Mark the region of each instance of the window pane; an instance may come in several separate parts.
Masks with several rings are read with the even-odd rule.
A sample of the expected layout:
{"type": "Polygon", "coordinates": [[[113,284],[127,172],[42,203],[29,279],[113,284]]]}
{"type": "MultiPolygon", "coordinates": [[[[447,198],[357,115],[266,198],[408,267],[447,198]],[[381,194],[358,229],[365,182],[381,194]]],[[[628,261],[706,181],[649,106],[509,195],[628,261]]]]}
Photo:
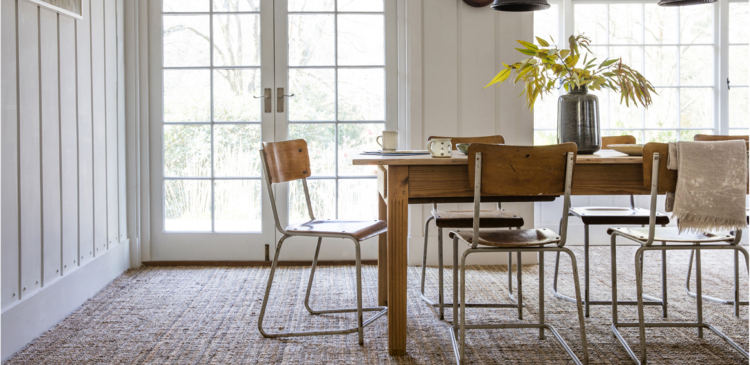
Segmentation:
{"type": "Polygon", "coordinates": [[[680,133],[680,140],[683,141],[693,141],[696,134],[707,134],[711,135],[713,134],[713,130],[707,129],[709,130],[681,130],[680,133]]]}
{"type": "Polygon", "coordinates": [[[210,121],[210,70],[163,70],[164,85],[163,116],[164,122],[206,122],[210,121]]]}
{"type": "Polygon", "coordinates": [[[377,68],[373,69],[338,69],[338,119],[355,121],[364,120],[376,120],[380,121],[385,120],[385,73],[383,68],[377,68]]]}
{"type": "Polygon", "coordinates": [[[680,15],[680,41],[684,44],[692,44],[697,43],[708,44],[713,43],[713,19],[714,13],[712,4],[704,4],[700,5],[679,7],[680,15]]]}
{"type": "MultiPolygon", "coordinates": [[[[317,219],[335,219],[336,211],[336,181],[332,179],[308,179],[308,186],[313,212],[317,219]]],[[[289,203],[289,221],[292,223],[297,222],[310,221],[301,179],[289,183],[289,192],[290,196],[289,203]]]]}
{"type": "Polygon", "coordinates": [[[632,100],[629,108],[624,101],[620,103],[620,93],[609,92],[610,120],[609,128],[618,129],[626,128],[631,129],[643,128],[643,111],[642,107],[637,108],[632,105],[632,100]]]}
{"type": "Polygon", "coordinates": [[[257,14],[242,14],[240,15],[213,15],[213,38],[214,42],[213,57],[214,66],[260,66],[260,26],[259,21],[261,17],[257,14]]]}
{"type": "Polygon", "coordinates": [[[214,229],[218,232],[259,232],[262,230],[261,213],[261,180],[220,180],[215,182],[215,218],[214,229]]]}
{"type": "Polygon", "coordinates": [[[713,89],[707,88],[689,88],[680,90],[680,98],[681,128],[714,128],[713,104],[714,102],[713,93],[713,89]]]}
{"type": "Polygon", "coordinates": [[[214,120],[218,122],[227,121],[252,121],[259,122],[261,119],[262,98],[257,99],[252,97],[262,95],[260,69],[214,69],[214,120]]]}
{"type": "Polygon", "coordinates": [[[750,4],[746,1],[743,3],[739,3],[735,2],[729,3],[729,29],[728,33],[729,39],[729,43],[748,43],[750,39],[750,27],[747,25],[750,24],[750,4]]]}
{"type": "Polygon", "coordinates": [[[649,108],[645,110],[646,123],[646,127],[651,128],[677,128],[678,126],[677,118],[678,112],[678,89],[670,88],[661,88],[656,90],[660,95],[652,95],[653,103],[649,108]]]}
{"type": "Polygon", "coordinates": [[[535,102],[533,111],[534,119],[534,128],[539,129],[553,129],[557,128],[557,107],[558,97],[557,92],[550,94],[544,95],[543,99],[540,98],[535,102]]]}
{"type": "Polygon", "coordinates": [[[261,142],[261,128],[259,124],[241,125],[214,125],[214,138],[215,160],[214,165],[215,176],[228,177],[260,177],[261,173],[259,153],[261,142]]]}
{"type": "Polygon", "coordinates": [[[728,75],[729,79],[732,85],[742,85],[746,86],[750,84],[750,72],[748,72],[748,59],[750,59],[750,46],[744,46],[734,45],[728,47],[729,54],[728,55],[728,64],[729,62],[728,75]]]}
{"type": "MultiPolygon", "coordinates": [[[[556,4],[551,4],[550,8],[545,11],[540,11],[534,12],[534,35],[547,41],[551,46],[555,43],[563,44],[559,38],[559,6],[556,4]],[[554,42],[550,39],[550,38],[554,38],[554,42]]],[[[539,45],[539,43],[534,39],[535,44],[539,45]]]]}
{"type": "Polygon", "coordinates": [[[557,135],[556,131],[542,131],[536,130],[538,131],[534,131],[534,145],[546,145],[557,144],[557,135]]]}
{"type": "Polygon", "coordinates": [[[349,12],[347,11],[356,12],[366,12],[371,11],[376,12],[380,12],[384,11],[383,0],[337,0],[337,10],[341,12],[349,12]]]}
{"type": "Polygon", "coordinates": [[[209,12],[209,0],[163,0],[163,12],[209,12]]]}
{"type": "MultiPolygon", "coordinates": [[[[607,27],[607,4],[574,4],[575,30],[575,34],[583,34],[589,37],[593,44],[607,44],[608,40],[607,27]]],[[[566,43],[565,48],[569,47],[566,43]]]]}
{"type": "Polygon", "coordinates": [[[643,41],[643,4],[609,4],[610,17],[609,26],[609,38],[610,44],[641,44],[643,41]]]}
{"type": "Polygon", "coordinates": [[[731,129],[730,128],[729,135],[741,135],[745,136],[749,134],[750,134],[750,130],[749,130],[746,128],[742,129],[731,129]]]}
{"type": "Polygon", "coordinates": [[[163,145],[164,151],[164,176],[171,177],[211,177],[211,137],[209,125],[165,125],[163,145]]]}
{"type": "Polygon", "coordinates": [[[312,176],[335,176],[335,124],[332,123],[320,124],[289,123],[289,139],[306,139],[311,165],[311,172],[312,176]]]}
{"type": "Polygon", "coordinates": [[[714,82],[714,51],[712,46],[681,46],[680,81],[682,86],[711,86],[714,82]]]}
{"type": "Polygon", "coordinates": [[[334,11],[334,0],[288,0],[288,11],[292,12],[299,11],[306,11],[310,12],[315,11],[334,11]]]}
{"type": "Polygon", "coordinates": [[[636,143],[639,144],[643,144],[644,137],[643,136],[643,131],[641,130],[608,130],[610,131],[603,132],[602,135],[611,136],[617,136],[630,135],[636,138],[636,143]]]}
{"type": "Polygon", "coordinates": [[[339,180],[338,218],[350,220],[374,220],[378,218],[377,195],[377,179],[364,179],[360,180],[346,179],[339,180]]]}
{"type": "Polygon", "coordinates": [[[334,26],[335,16],[322,14],[289,14],[288,19],[288,61],[290,66],[326,66],[335,64],[335,35],[334,26]]]}
{"type": "Polygon", "coordinates": [[[170,16],[163,16],[163,50],[164,54],[163,63],[164,67],[195,66],[208,66],[210,62],[209,23],[209,16],[205,15],[174,15],[170,16]]]}
{"type": "Polygon", "coordinates": [[[333,68],[329,69],[319,69],[289,69],[289,91],[296,96],[287,99],[289,103],[288,117],[290,121],[335,121],[335,71],[333,68]]]}
{"type": "Polygon", "coordinates": [[[645,46],[645,58],[646,64],[644,76],[655,86],[677,86],[677,58],[678,47],[674,46],[645,46]]]}
{"type": "Polygon", "coordinates": [[[360,124],[344,123],[346,124],[339,124],[338,137],[339,154],[338,159],[339,175],[374,175],[376,172],[376,166],[356,166],[352,165],[352,159],[362,151],[372,151],[380,149],[375,140],[377,136],[381,135],[385,127],[384,123],[360,124]]]}
{"type": "Polygon", "coordinates": [[[622,62],[627,65],[641,73],[645,72],[644,71],[643,64],[643,48],[640,46],[614,46],[610,47],[609,56],[610,59],[622,58],[622,62]]]}
{"type": "Polygon", "coordinates": [[[338,33],[338,65],[384,65],[384,15],[339,15],[337,31],[338,33]]]}
{"type": "Polygon", "coordinates": [[[260,11],[260,0],[213,0],[213,10],[217,12],[236,12],[240,11],[244,12],[249,11],[260,11]]]}
{"type": "Polygon", "coordinates": [[[654,4],[645,4],[645,33],[645,44],[678,44],[679,30],[678,23],[679,9],[676,7],[665,7],[654,4]]]}
{"type": "Polygon", "coordinates": [[[644,133],[646,133],[646,143],[653,142],[667,143],[668,142],[675,142],[679,140],[679,135],[677,131],[673,130],[648,130],[644,133]]]}
{"type": "Polygon", "coordinates": [[[750,98],[749,88],[745,87],[741,88],[732,88],[728,93],[728,97],[729,111],[728,115],[729,119],[729,126],[735,128],[750,128],[750,108],[748,107],[750,98]]]}
{"type": "Polygon", "coordinates": [[[165,213],[165,222],[164,227],[165,231],[211,231],[211,196],[210,181],[204,180],[165,180],[164,185],[165,213]]]}

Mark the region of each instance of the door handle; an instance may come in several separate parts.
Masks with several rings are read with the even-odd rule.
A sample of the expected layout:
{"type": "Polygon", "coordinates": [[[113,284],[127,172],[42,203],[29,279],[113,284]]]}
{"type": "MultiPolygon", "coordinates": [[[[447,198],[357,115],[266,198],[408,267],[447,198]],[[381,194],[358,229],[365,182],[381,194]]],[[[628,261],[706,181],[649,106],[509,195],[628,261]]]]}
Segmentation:
{"type": "Polygon", "coordinates": [[[281,87],[277,89],[277,112],[281,113],[284,112],[284,97],[293,97],[296,95],[293,93],[289,95],[284,94],[284,89],[285,88],[281,87]]]}
{"type": "Polygon", "coordinates": [[[264,91],[264,95],[260,96],[254,96],[252,97],[256,99],[263,98],[264,100],[264,112],[267,113],[271,113],[272,111],[272,103],[271,92],[272,94],[271,88],[265,88],[264,91]]]}

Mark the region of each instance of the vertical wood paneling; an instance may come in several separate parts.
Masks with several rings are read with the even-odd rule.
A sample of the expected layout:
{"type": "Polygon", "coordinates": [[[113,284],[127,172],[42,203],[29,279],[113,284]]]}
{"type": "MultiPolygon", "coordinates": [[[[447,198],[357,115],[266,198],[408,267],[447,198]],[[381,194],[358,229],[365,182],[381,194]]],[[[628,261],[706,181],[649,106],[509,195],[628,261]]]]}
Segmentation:
{"type": "Polygon", "coordinates": [[[16,25],[16,1],[1,1],[0,6],[0,31],[2,47],[0,54],[2,61],[0,65],[1,95],[2,110],[0,116],[0,135],[2,139],[0,143],[0,192],[2,223],[0,239],[2,243],[0,270],[1,281],[0,288],[0,302],[3,310],[18,301],[19,295],[19,254],[18,167],[18,121],[17,98],[16,25]]]}
{"type": "Polygon", "coordinates": [[[69,17],[61,16],[59,20],[59,78],[60,100],[60,145],[62,208],[62,267],[61,271],[63,275],[74,268],[77,261],[78,251],[78,145],[76,81],[76,53],[75,20],[69,17]]]}
{"type": "Polygon", "coordinates": [[[92,118],[91,45],[90,34],[90,0],[82,0],[82,11],[83,19],[76,21],[76,28],[77,42],[76,46],[77,56],[78,122],[78,180],[79,186],[78,190],[79,200],[79,253],[77,262],[80,266],[93,258],[94,241],[94,204],[92,118]]]}
{"type": "Polygon", "coordinates": [[[456,1],[442,1],[429,1],[424,7],[424,43],[425,61],[423,66],[424,72],[424,127],[425,134],[422,139],[423,144],[430,135],[456,135],[458,123],[458,57],[457,52],[458,46],[457,5],[464,5],[456,1]]]}
{"type": "MultiPolygon", "coordinates": [[[[459,55],[461,70],[460,88],[461,114],[459,132],[462,136],[474,136],[492,134],[495,128],[495,94],[493,88],[483,89],[495,72],[494,46],[495,36],[494,18],[496,13],[485,8],[476,8],[462,4],[461,18],[460,41],[461,50],[459,55]]],[[[507,143],[513,143],[512,139],[507,139],[507,143]]]]}
{"type": "Polygon", "coordinates": [[[18,60],[19,64],[18,89],[20,119],[19,123],[20,199],[20,227],[21,249],[20,257],[21,271],[21,298],[23,299],[41,287],[42,273],[42,244],[41,171],[40,132],[40,86],[39,63],[39,21],[38,6],[25,1],[18,1],[18,36],[19,48],[18,60]]]}
{"type": "Polygon", "coordinates": [[[118,241],[123,241],[127,233],[127,202],[126,157],[126,143],[125,88],[125,79],[124,74],[125,70],[124,57],[124,0],[117,0],[117,56],[118,70],[117,74],[118,96],[117,104],[118,118],[118,182],[119,228],[119,232],[118,241]]]}
{"type": "Polygon", "coordinates": [[[107,181],[106,186],[107,194],[108,248],[119,241],[119,223],[118,163],[118,116],[117,93],[117,43],[116,0],[104,0],[104,41],[105,75],[106,131],[107,181]]]}
{"type": "Polygon", "coordinates": [[[92,92],[93,153],[94,195],[94,255],[98,249],[104,251],[107,246],[107,163],[106,134],[105,91],[104,27],[104,8],[103,0],[91,0],[90,6],[91,16],[91,61],[92,92]]]}
{"type": "Polygon", "coordinates": [[[44,282],[49,282],[60,276],[62,242],[61,215],[60,152],[59,80],[58,75],[57,14],[46,9],[40,8],[39,30],[40,42],[40,55],[42,122],[41,132],[42,136],[42,182],[43,264],[44,282]]]}

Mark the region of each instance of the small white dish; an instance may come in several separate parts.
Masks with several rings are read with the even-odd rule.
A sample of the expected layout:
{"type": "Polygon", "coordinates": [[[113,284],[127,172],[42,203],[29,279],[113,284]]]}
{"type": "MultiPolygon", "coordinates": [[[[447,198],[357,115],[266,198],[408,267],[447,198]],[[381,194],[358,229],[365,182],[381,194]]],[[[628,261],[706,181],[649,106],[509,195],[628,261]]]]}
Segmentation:
{"type": "Polygon", "coordinates": [[[643,152],[644,144],[612,144],[607,147],[618,152],[624,153],[630,156],[642,156],[643,152]]]}

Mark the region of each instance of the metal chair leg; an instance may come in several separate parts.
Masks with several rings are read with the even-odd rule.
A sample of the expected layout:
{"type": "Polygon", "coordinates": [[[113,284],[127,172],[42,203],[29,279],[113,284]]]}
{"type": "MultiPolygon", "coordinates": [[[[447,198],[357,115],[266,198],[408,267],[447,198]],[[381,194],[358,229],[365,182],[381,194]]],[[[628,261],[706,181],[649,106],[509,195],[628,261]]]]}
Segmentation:
{"type": "MultiPolygon", "coordinates": [[[[662,310],[663,318],[668,318],[668,305],[667,296],[668,298],[667,289],[667,259],[666,250],[662,250],[662,299],[662,310]]],[[[662,246],[666,246],[667,242],[662,242],[662,246]]]]}
{"type": "Polygon", "coordinates": [[[590,255],[589,250],[589,225],[584,223],[584,289],[584,295],[585,315],[586,319],[590,317],[590,299],[589,288],[590,280],[589,259],[590,255]]]}
{"type": "Polygon", "coordinates": [[[425,222],[424,231],[424,239],[423,258],[422,263],[421,284],[420,291],[423,300],[426,300],[425,293],[426,268],[426,263],[428,248],[428,234],[429,224],[435,217],[431,215],[425,222]]]}
{"type": "MultiPolygon", "coordinates": [[[[703,297],[702,292],[702,287],[701,264],[701,254],[700,250],[695,250],[696,277],[696,300],[698,323],[703,325],[702,306],[703,297]]],[[[703,339],[703,328],[698,326],[698,337],[703,339]]]]}
{"type": "Polygon", "coordinates": [[[640,350],[641,356],[641,364],[647,364],[645,333],[645,324],[643,300],[643,250],[641,246],[636,252],[635,258],[636,276],[637,296],[638,304],[637,311],[638,309],[639,329],[640,350]]]}
{"type": "Polygon", "coordinates": [[[269,298],[275,272],[278,266],[278,260],[282,245],[286,239],[291,236],[284,235],[278,242],[261,308],[258,321],[258,327],[261,334],[267,338],[292,337],[347,334],[357,332],[360,344],[364,344],[363,337],[363,331],[364,327],[370,324],[387,313],[387,307],[371,307],[363,308],[362,303],[361,264],[361,252],[359,242],[354,239],[356,256],[357,304],[357,308],[352,308],[325,310],[315,310],[309,307],[309,296],[314,276],[314,273],[320,246],[320,239],[319,239],[314,260],[305,300],[306,309],[313,314],[336,313],[346,313],[357,312],[357,327],[335,330],[313,331],[273,333],[266,332],[263,328],[263,322],[269,298]],[[378,311],[366,321],[363,320],[363,311],[378,311]]]}
{"type": "Polygon", "coordinates": [[[310,275],[306,292],[304,304],[309,313],[316,315],[321,313],[312,309],[309,304],[309,299],[313,282],[315,270],[316,268],[322,241],[322,237],[319,237],[317,242],[316,249],[311,268],[310,275]]]}
{"type": "Polygon", "coordinates": [[[438,292],[439,316],[439,320],[444,320],[444,287],[443,278],[444,274],[443,269],[443,228],[438,227],[438,281],[439,285],[438,292]]]}
{"type": "Polygon", "coordinates": [[[519,320],[523,319],[523,307],[522,284],[522,274],[521,253],[519,250],[517,253],[517,284],[518,290],[517,288],[518,294],[517,300],[518,310],[518,316],[519,320]]]}
{"type": "Polygon", "coordinates": [[[584,352],[583,364],[588,364],[589,359],[589,355],[586,336],[582,302],[580,287],[580,281],[579,281],[577,264],[575,256],[572,251],[566,248],[561,248],[561,250],[565,252],[570,256],[576,295],[576,301],[579,323],[579,327],[582,344],[583,354],[584,352]]]}
{"type": "MultiPolygon", "coordinates": [[[[749,301],[741,301],[739,297],[739,291],[736,289],[732,300],[729,300],[718,298],[704,294],[702,299],[726,305],[732,305],[734,308],[734,313],[735,317],[739,317],[739,305],[747,306],[749,301]]],[[[689,257],[688,267],[686,275],[685,286],[686,293],[691,297],[696,298],[696,292],[691,291],[690,282],[695,254],[695,250],[691,250],[690,259],[689,257]]],[[[737,250],[734,253],[734,281],[738,283],[739,281],[739,256],[737,250]]]]}
{"type": "MultiPolygon", "coordinates": [[[[544,324],[544,252],[540,251],[538,254],[539,264],[539,324],[543,326],[544,324]]],[[[545,339],[544,327],[539,327],[539,338],[541,341],[545,339]]]]}

